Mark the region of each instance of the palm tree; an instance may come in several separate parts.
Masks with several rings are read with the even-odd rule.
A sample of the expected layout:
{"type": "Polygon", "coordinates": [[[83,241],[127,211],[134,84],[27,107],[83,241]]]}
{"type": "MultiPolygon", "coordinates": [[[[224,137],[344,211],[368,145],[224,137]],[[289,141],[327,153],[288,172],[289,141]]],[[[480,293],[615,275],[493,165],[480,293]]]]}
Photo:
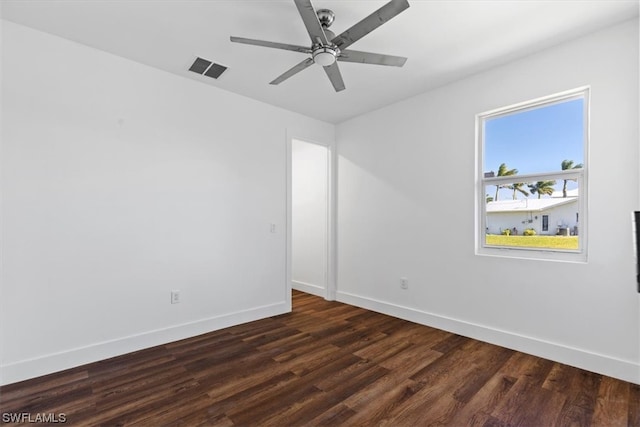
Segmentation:
{"type": "MultiPolygon", "coordinates": [[[[566,159],[561,162],[561,166],[562,170],[579,169],[583,167],[582,163],[574,165],[574,164],[573,160],[566,160],[566,159]]],[[[567,198],[567,183],[570,179],[564,179],[563,188],[563,198],[567,198]]],[[[575,181],[575,178],[570,180],[575,181]]]]}
{"type": "Polygon", "coordinates": [[[529,196],[529,192],[528,192],[524,189],[525,183],[513,183],[512,185],[505,187],[513,190],[513,200],[517,200],[517,192],[519,192],[526,196],[529,196]]]}
{"type": "Polygon", "coordinates": [[[553,180],[551,181],[539,181],[533,184],[527,184],[532,194],[538,194],[538,199],[540,199],[542,194],[548,195],[552,195],[554,191],[554,187],[557,181],[553,180]]]}
{"type": "MultiPolygon", "coordinates": [[[[497,174],[498,177],[503,176],[510,176],[515,175],[518,173],[518,169],[508,169],[505,163],[503,163],[499,166],[497,174]]],[[[509,188],[511,187],[500,185],[496,185],[496,192],[495,196],[494,201],[498,201],[498,193],[500,188],[509,188]]]]}

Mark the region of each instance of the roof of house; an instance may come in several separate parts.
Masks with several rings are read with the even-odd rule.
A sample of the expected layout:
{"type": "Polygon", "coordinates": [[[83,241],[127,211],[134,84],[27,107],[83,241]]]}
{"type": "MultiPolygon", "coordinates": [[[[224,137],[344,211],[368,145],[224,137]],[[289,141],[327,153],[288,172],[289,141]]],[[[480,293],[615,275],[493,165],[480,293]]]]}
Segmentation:
{"type": "Polygon", "coordinates": [[[486,213],[511,212],[539,212],[562,205],[572,203],[577,201],[577,197],[573,196],[574,197],[559,198],[555,197],[538,199],[536,198],[513,200],[503,200],[487,202],[486,213]]]}

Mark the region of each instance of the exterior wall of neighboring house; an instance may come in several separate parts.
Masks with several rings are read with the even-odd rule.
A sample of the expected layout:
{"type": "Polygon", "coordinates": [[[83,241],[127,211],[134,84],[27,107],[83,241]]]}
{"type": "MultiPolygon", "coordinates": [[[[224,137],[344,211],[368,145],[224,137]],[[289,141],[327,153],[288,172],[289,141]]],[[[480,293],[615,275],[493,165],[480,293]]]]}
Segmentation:
{"type": "Polygon", "coordinates": [[[502,204],[502,210],[490,211],[490,206],[488,206],[487,218],[487,234],[500,234],[503,230],[516,228],[517,234],[521,234],[525,229],[533,228],[538,235],[554,235],[562,233],[566,230],[571,234],[579,233],[579,219],[577,216],[578,209],[577,198],[572,198],[568,201],[562,200],[558,200],[559,204],[552,205],[546,208],[532,210],[528,210],[523,206],[524,200],[500,202],[490,202],[490,205],[502,204]],[[548,215],[548,225],[547,230],[543,230],[543,216],[548,215]],[[509,203],[514,204],[513,209],[509,209],[509,203]]]}

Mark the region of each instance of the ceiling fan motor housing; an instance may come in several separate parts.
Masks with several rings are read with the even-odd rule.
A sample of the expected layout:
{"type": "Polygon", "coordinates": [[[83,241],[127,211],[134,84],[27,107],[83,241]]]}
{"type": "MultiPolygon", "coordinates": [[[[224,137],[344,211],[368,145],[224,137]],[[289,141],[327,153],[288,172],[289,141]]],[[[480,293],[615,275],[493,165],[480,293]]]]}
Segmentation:
{"type": "Polygon", "coordinates": [[[328,28],[333,22],[335,18],[335,16],[334,12],[328,9],[317,9],[316,13],[321,24],[324,29],[328,28]]]}

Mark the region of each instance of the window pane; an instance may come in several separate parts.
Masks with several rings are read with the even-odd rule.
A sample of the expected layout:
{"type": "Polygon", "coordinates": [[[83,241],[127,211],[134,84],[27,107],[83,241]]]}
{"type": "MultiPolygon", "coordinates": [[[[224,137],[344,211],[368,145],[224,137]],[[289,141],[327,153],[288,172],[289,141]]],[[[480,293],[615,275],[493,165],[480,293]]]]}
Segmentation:
{"type": "Polygon", "coordinates": [[[577,181],[560,179],[558,180],[544,180],[526,183],[515,182],[496,185],[486,185],[485,246],[533,248],[563,250],[578,250],[580,230],[579,217],[579,189],[577,181]]]}
{"type": "Polygon", "coordinates": [[[515,112],[493,118],[484,119],[484,174],[494,172],[495,176],[514,174],[524,174],[547,173],[579,167],[584,163],[584,99],[580,98],[543,106],[537,108],[515,112]]]}

